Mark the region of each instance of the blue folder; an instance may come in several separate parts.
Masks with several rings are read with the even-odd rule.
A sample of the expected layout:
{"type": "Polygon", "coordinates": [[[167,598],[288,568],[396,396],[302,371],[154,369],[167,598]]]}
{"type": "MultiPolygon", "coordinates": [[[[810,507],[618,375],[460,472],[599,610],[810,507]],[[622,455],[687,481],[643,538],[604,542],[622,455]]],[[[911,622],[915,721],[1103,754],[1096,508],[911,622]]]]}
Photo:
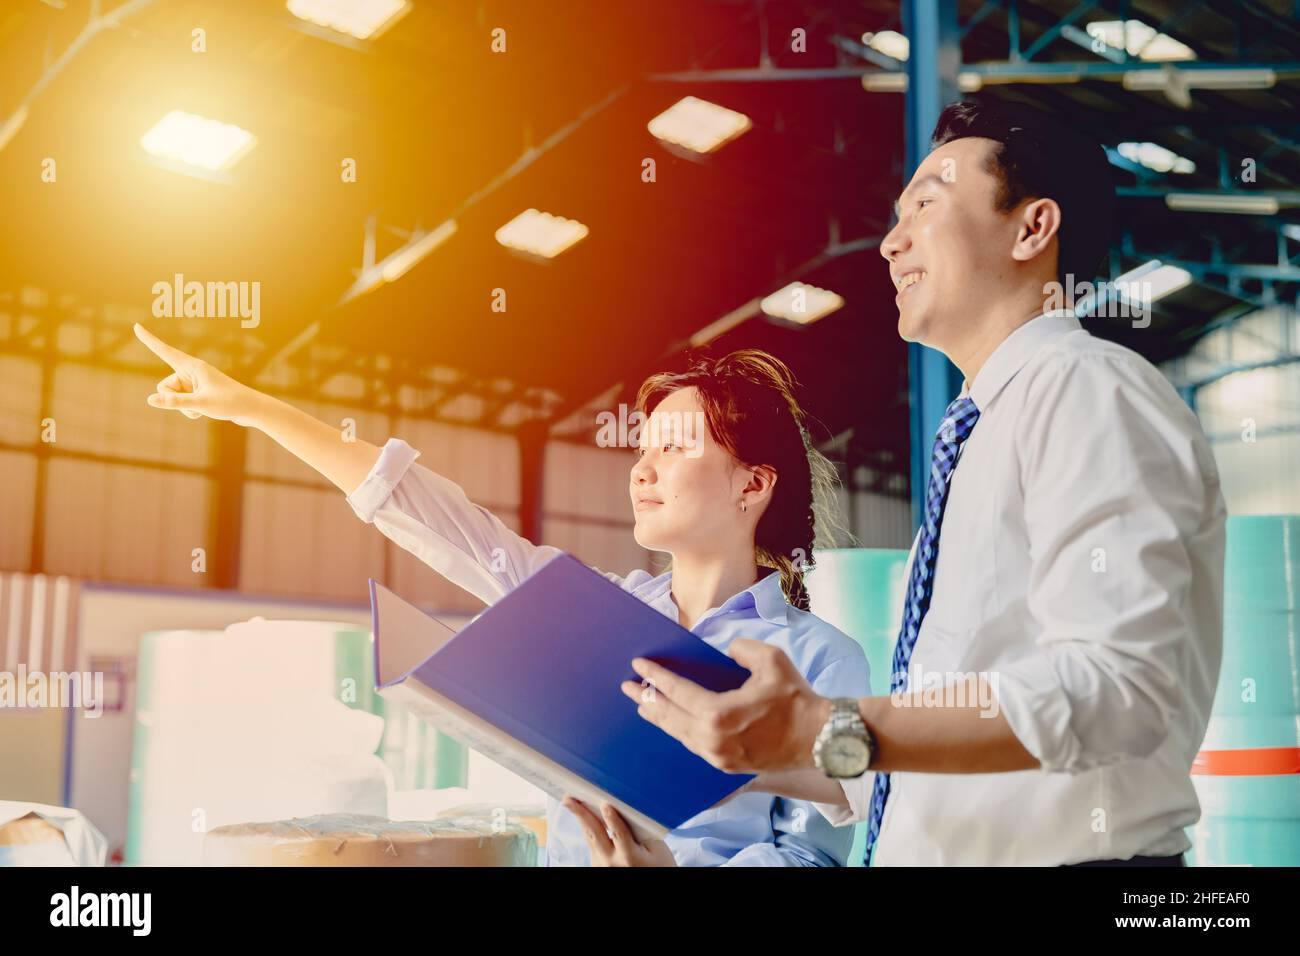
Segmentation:
{"type": "MultiPolygon", "coordinates": [[[[377,680],[381,689],[404,683],[439,694],[529,749],[573,773],[668,830],[675,828],[750,782],[752,775],[722,773],[637,714],[637,705],[619,690],[622,680],[641,680],[629,666],[633,657],[649,658],[709,689],[721,692],[741,686],[750,671],[568,554],[559,554],[458,632],[415,609],[371,580],[377,680]],[[389,621],[404,631],[405,658],[380,665],[389,621]],[[426,656],[418,643],[412,651],[410,630],[425,630],[423,648],[436,648],[426,656]]],[[[455,726],[440,727],[458,737],[455,726]]]]}

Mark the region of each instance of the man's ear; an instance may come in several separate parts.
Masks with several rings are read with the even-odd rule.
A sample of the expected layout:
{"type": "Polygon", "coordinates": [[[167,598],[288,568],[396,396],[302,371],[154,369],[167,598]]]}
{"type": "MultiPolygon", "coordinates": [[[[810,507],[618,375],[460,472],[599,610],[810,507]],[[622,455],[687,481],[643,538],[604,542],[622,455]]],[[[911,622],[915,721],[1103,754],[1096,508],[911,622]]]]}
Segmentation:
{"type": "Polygon", "coordinates": [[[1059,232],[1061,217],[1060,207],[1055,200],[1048,198],[1040,198],[1027,203],[1017,213],[1018,219],[1016,239],[1012,251],[1013,258],[1019,261],[1029,261],[1045,252],[1053,239],[1059,232]]]}

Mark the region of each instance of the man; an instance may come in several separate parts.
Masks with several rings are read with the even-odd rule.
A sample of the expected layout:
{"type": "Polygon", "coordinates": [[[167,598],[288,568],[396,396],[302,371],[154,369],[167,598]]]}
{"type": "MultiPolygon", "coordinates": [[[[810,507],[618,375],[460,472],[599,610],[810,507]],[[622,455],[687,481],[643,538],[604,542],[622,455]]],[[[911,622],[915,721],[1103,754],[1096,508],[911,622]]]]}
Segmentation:
{"type": "MultiPolygon", "coordinates": [[[[838,702],[817,697],[779,651],[739,639],[730,653],[753,673],[742,689],[715,695],[644,659],[632,665],[658,691],[638,711],[722,770],[759,772],[759,788],[811,800],[836,825],[866,819],[875,864],[962,865],[1117,863],[1181,865],[1199,809],[1188,773],[1206,728],[1220,663],[1225,511],[1211,452],[1194,416],[1158,371],[1135,353],[1084,332],[1072,311],[1049,311],[1065,291],[1093,278],[1109,238],[1113,191],[1103,151],[1043,116],[990,104],[962,103],[943,111],[932,149],[897,202],[898,221],[881,245],[896,285],[900,335],[946,353],[966,377],[935,438],[924,520],[913,548],[890,695],[838,702]]],[[[641,703],[641,685],[628,681],[623,690],[641,703]]]]}

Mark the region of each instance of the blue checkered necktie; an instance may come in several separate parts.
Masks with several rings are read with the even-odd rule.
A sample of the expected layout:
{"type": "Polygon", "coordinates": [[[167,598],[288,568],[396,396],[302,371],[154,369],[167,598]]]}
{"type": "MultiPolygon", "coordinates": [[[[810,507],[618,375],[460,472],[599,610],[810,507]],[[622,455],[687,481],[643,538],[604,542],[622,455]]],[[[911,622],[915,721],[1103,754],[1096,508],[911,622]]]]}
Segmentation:
{"type": "MultiPolygon", "coordinates": [[[[935,438],[928,484],[924,523],[911,569],[902,625],[893,655],[890,692],[900,692],[906,689],[909,664],[922,621],[931,602],[940,530],[948,493],[950,477],[955,467],[960,449],[978,420],[980,412],[970,398],[963,397],[955,400],[949,405],[935,438]]],[[[877,772],[874,781],[864,863],[869,860],[880,830],[885,806],[890,790],[890,774],[877,772]]]]}

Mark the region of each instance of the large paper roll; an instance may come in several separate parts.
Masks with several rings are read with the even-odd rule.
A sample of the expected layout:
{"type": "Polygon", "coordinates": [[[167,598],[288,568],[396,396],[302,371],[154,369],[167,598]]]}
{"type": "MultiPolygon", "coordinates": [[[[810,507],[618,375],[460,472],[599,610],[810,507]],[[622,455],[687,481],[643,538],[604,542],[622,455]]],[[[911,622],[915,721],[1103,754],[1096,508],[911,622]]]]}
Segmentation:
{"type": "Polygon", "coordinates": [[[428,821],[392,821],[377,817],[348,814],[333,814],[282,821],[228,825],[216,828],[205,836],[203,858],[205,866],[255,866],[400,867],[417,866],[460,867],[534,866],[537,852],[536,835],[525,826],[507,821],[476,821],[466,817],[428,821]]]}
{"type": "Polygon", "coordinates": [[[1300,658],[1300,516],[1231,516],[1227,523],[1223,655],[1212,715],[1191,775],[1203,813],[1192,832],[1194,862],[1201,865],[1300,866],[1300,686],[1295,665],[1300,658]]]}

